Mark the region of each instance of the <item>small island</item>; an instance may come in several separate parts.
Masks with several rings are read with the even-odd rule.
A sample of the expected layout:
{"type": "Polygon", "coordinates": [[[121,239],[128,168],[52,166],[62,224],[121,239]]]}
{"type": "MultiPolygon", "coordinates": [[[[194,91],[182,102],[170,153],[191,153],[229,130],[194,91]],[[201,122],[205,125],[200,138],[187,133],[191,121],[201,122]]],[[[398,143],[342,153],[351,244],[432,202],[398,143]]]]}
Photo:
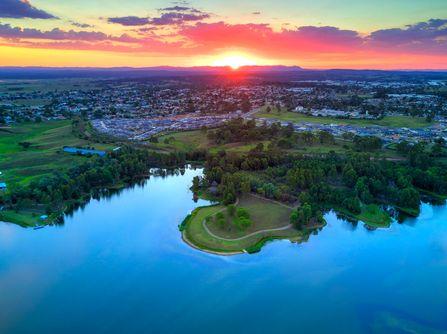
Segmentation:
{"type": "Polygon", "coordinates": [[[226,206],[219,204],[195,209],[191,214],[186,217],[180,227],[184,241],[192,246],[208,252],[223,255],[231,255],[245,252],[249,253],[258,252],[267,241],[275,239],[287,239],[299,242],[307,238],[312,230],[323,226],[323,224],[311,224],[300,226],[290,221],[290,217],[296,208],[284,204],[273,200],[269,200],[253,194],[249,194],[238,199],[236,203],[226,206]]]}

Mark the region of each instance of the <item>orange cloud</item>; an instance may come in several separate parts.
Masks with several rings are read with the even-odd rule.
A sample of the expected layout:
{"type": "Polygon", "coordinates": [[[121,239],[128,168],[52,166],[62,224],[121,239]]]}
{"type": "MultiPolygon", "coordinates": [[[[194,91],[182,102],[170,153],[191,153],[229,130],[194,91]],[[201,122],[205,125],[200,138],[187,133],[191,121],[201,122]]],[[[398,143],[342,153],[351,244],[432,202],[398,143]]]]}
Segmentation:
{"type": "Polygon", "coordinates": [[[118,35],[112,35],[97,31],[81,31],[54,29],[46,31],[13,27],[7,24],[0,24],[0,37],[3,45],[21,47],[47,49],[103,51],[128,54],[130,56],[152,56],[177,57],[210,56],[234,50],[243,52],[258,58],[275,59],[279,63],[318,67],[411,68],[447,68],[447,20],[434,19],[400,28],[377,30],[365,36],[356,31],[329,26],[318,27],[308,26],[275,30],[269,24],[231,24],[224,22],[207,23],[201,22],[188,25],[172,25],[169,32],[144,28],[118,35]]]}

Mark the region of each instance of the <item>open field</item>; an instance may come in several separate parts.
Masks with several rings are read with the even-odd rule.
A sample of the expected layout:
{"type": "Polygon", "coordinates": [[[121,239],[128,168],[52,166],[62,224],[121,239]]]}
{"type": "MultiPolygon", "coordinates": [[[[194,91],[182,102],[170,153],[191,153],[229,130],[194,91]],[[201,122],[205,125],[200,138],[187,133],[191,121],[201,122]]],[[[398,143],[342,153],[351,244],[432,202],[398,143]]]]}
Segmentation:
{"type": "Polygon", "coordinates": [[[267,145],[268,141],[257,141],[250,143],[231,143],[223,145],[214,145],[207,137],[206,131],[196,130],[194,131],[175,132],[159,136],[158,139],[159,143],[147,143],[147,146],[152,149],[169,152],[176,151],[182,151],[186,152],[195,150],[196,149],[204,149],[209,150],[210,153],[215,153],[221,150],[232,152],[242,153],[247,152],[258,145],[256,144],[263,143],[267,145]]]}
{"type": "MultiPolygon", "coordinates": [[[[266,148],[271,141],[256,141],[249,143],[230,143],[223,145],[214,145],[207,137],[206,132],[199,130],[195,131],[189,131],[169,133],[158,137],[159,143],[153,143],[147,142],[146,146],[151,149],[162,152],[169,152],[178,151],[189,152],[198,149],[205,149],[212,153],[216,153],[223,149],[228,152],[245,153],[256,147],[259,143],[263,143],[266,148]]],[[[351,142],[340,139],[336,139],[335,144],[323,144],[317,143],[310,145],[303,145],[287,150],[289,153],[300,153],[306,155],[313,155],[326,154],[332,151],[342,154],[347,152],[354,148],[351,142]]],[[[382,148],[384,149],[372,153],[388,159],[403,159],[395,149],[382,148]]]]}
{"type": "Polygon", "coordinates": [[[1,171],[0,181],[5,182],[9,185],[14,183],[23,184],[27,184],[32,180],[59,171],[67,169],[80,162],[85,161],[85,157],[66,154],[61,151],[62,146],[94,146],[98,149],[102,149],[106,150],[112,148],[110,145],[98,144],[77,138],[72,132],[71,121],[54,121],[42,123],[30,123],[18,125],[10,128],[0,128],[0,173],[1,171]],[[30,147],[25,149],[18,144],[22,142],[27,142],[32,143],[30,147]]]}
{"type": "Polygon", "coordinates": [[[392,220],[388,213],[384,211],[378,206],[374,204],[368,205],[362,205],[362,209],[360,214],[354,214],[344,209],[339,208],[335,208],[335,211],[345,216],[362,222],[371,227],[376,228],[387,228],[391,225],[392,220]]]}
{"type": "Polygon", "coordinates": [[[196,209],[187,221],[183,230],[183,236],[185,240],[194,246],[202,250],[222,254],[231,254],[235,253],[259,251],[262,246],[266,241],[274,239],[289,239],[293,241],[301,241],[307,235],[306,232],[296,230],[288,226],[291,209],[274,202],[263,199],[251,195],[241,199],[238,206],[246,209],[250,214],[253,224],[246,230],[242,232],[234,229],[227,229],[217,226],[205,225],[205,219],[227,209],[220,205],[196,209]],[[278,229],[275,231],[267,231],[272,229],[278,229]]]}
{"type": "Polygon", "coordinates": [[[384,211],[374,204],[364,205],[360,214],[355,217],[364,222],[368,225],[374,227],[389,227],[392,220],[388,213],[384,211]]]}
{"type": "Polygon", "coordinates": [[[0,221],[3,221],[13,223],[19,225],[23,227],[31,227],[42,226],[47,224],[51,222],[55,217],[53,216],[43,219],[41,215],[45,215],[45,208],[37,208],[35,209],[30,209],[17,211],[8,210],[4,210],[0,211],[0,221]]]}
{"type": "Polygon", "coordinates": [[[44,92],[71,90],[75,89],[84,90],[90,90],[98,87],[98,80],[94,79],[89,79],[75,78],[73,79],[48,79],[26,80],[4,80],[0,81],[0,95],[6,93],[12,93],[16,92],[21,93],[28,93],[37,91],[44,92]]]}
{"type": "Polygon", "coordinates": [[[375,125],[387,127],[393,127],[398,128],[402,127],[411,128],[419,128],[428,127],[434,123],[427,123],[425,119],[426,118],[405,116],[387,116],[380,120],[345,119],[341,119],[330,117],[318,117],[310,116],[299,113],[282,111],[282,112],[273,111],[269,113],[265,112],[265,108],[254,115],[259,118],[271,118],[294,123],[299,123],[304,122],[320,124],[334,124],[349,125],[366,126],[375,125]]]}
{"type": "Polygon", "coordinates": [[[287,226],[289,223],[290,216],[292,209],[274,202],[259,198],[252,195],[241,197],[237,206],[246,209],[250,215],[250,218],[253,222],[253,224],[243,231],[239,230],[231,221],[225,226],[219,226],[216,222],[212,221],[207,223],[208,228],[215,234],[224,238],[239,238],[244,236],[261,230],[272,229],[287,226]]]}

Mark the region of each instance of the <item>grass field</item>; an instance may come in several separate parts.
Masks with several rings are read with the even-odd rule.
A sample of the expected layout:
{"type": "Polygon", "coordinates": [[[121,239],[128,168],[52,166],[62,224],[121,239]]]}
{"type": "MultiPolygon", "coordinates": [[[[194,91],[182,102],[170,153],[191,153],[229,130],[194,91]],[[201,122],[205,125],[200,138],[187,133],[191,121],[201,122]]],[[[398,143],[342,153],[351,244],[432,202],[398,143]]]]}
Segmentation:
{"type": "Polygon", "coordinates": [[[276,110],[269,113],[265,112],[265,109],[263,109],[255,115],[259,118],[271,118],[294,123],[299,123],[304,122],[322,124],[332,124],[351,125],[366,126],[375,125],[387,127],[396,127],[419,128],[428,127],[434,123],[427,123],[425,119],[426,118],[405,116],[387,116],[380,120],[373,120],[341,119],[329,117],[315,117],[293,112],[287,112],[283,111],[279,113],[276,110]]]}
{"type": "Polygon", "coordinates": [[[56,217],[51,217],[44,219],[40,217],[45,214],[45,210],[43,209],[38,209],[22,210],[18,212],[10,210],[0,211],[0,221],[3,221],[13,223],[19,225],[23,227],[33,227],[41,225],[45,225],[51,222],[56,217]]]}
{"type": "Polygon", "coordinates": [[[257,231],[268,229],[272,229],[285,226],[289,224],[290,215],[293,209],[291,209],[273,202],[250,195],[242,197],[239,201],[238,206],[247,210],[253,223],[250,227],[243,231],[240,230],[230,222],[226,226],[222,227],[213,221],[207,223],[208,228],[215,234],[224,238],[238,238],[257,231]]]}
{"type": "Polygon", "coordinates": [[[147,146],[152,149],[169,152],[176,151],[182,151],[186,152],[195,150],[196,149],[207,149],[211,153],[215,153],[221,150],[232,152],[242,153],[247,152],[253,148],[259,143],[267,144],[269,141],[258,141],[247,144],[245,143],[231,143],[223,145],[214,145],[207,137],[206,131],[196,130],[192,131],[176,132],[163,135],[158,137],[159,143],[147,143],[147,146]]]}
{"type": "Polygon", "coordinates": [[[98,144],[77,138],[72,132],[71,121],[54,121],[42,123],[30,123],[18,125],[11,128],[0,128],[0,173],[1,171],[0,181],[5,182],[9,185],[16,183],[21,184],[27,184],[32,180],[46,175],[50,175],[56,171],[64,170],[80,162],[85,161],[86,157],[81,157],[64,153],[60,150],[64,146],[93,146],[98,149],[109,149],[113,147],[109,145],[98,144]],[[20,142],[29,142],[33,145],[26,149],[19,145],[20,142]]]}
{"type": "Polygon", "coordinates": [[[39,91],[37,92],[61,91],[77,89],[82,90],[90,90],[99,87],[100,81],[92,79],[75,78],[73,79],[48,79],[26,80],[8,80],[0,81],[0,95],[4,93],[9,93],[22,92],[27,93],[34,92],[39,91]]]}
{"type": "Polygon", "coordinates": [[[361,221],[367,225],[371,227],[378,228],[388,228],[391,224],[392,220],[388,213],[384,211],[378,206],[374,204],[368,205],[362,205],[361,213],[357,215],[343,209],[337,208],[335,210],[348,217],[361,221]]]}
{"type": "Polygon", "coordinates": [[[368,205],[363,205],[361,213],[356,217],[360,220],[366,223],[370,226],[375,227],[389,227],[392,221],[392,220],[388,213],[384,211],[376,205],[372,204],[368,205]]]}
{"type": "Polygon", "coordinates": [[[240,231],[224,229],[217,226],[211,226],[207,225],[210,231],[219,238],[212,236],[204,227],[203,223],[206,218],[226,209],[222,205],[200,208],[196,209],[187,223],[183,231],[184,238],[193,245],[198,248],[207,251],[216,252],[222,254],[240,253],[252,249],[259,250],[257,245],[262,245],[266,240],[277,239],[289,239],[293,241],[302,241],[306,233],[292,228],[278,231],[260,232],[250,236],[251,233],[268,229],[284,227],[288,224],[291,209],[285,207],[273,202],[252,196],[248,196],[240,199],[239,206],[244,207],[250,214],[253,225],[245,231],[240,231]],[[222,240],[239,238],[245,235],[249,237],[236,240],[222,240]]]}
{"type": "MultiPolygon", "coordinates": [[[[214,145],[207,137],[206,132],[198,130],[196,131],[190,131],[170,133],[158,137],[159,143],[151,143],[147,142],[147,146],[151,149],[161,152],[168,152],[179,151],[188,152],[197,149],[205,149],[212,153],[216,153],[223,149],[228,152],[245,153],[256,147],[259,143],[263,143],[266,148],[270,142],[268,141],[257,141],[250,143],[231,143],[223,145],[214,145]]],[[[316,143],[312,145],[304,145],[295,147],[286,151],[293,153],[299,153],[307,155],[313,155],[326,154],[332,151],[340,154],[345,153],[353,148],[352,142],[339,139],[336,140],[334,145],[316,143]]],[[[403,159],[396,150],[384,148],[376,153],[381,157],[392,159],[403,159]]]]}

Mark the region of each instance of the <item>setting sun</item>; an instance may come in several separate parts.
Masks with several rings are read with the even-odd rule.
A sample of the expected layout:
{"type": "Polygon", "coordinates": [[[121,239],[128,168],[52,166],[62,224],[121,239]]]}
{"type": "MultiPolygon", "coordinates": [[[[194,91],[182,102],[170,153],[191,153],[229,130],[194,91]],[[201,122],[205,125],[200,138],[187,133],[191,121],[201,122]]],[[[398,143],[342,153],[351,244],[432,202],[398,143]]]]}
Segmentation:
{"type": "Polygon", "coordinates": [[[235,70],[243,66],[250,66],[257,65],[256,61],[245,56],[241,55],[226,55],[216,60],[211,64],[214,66],[226,66],[230,67],[235,70]]]}

